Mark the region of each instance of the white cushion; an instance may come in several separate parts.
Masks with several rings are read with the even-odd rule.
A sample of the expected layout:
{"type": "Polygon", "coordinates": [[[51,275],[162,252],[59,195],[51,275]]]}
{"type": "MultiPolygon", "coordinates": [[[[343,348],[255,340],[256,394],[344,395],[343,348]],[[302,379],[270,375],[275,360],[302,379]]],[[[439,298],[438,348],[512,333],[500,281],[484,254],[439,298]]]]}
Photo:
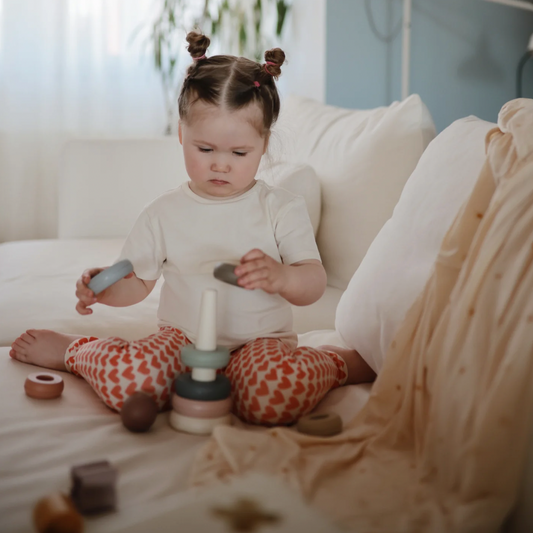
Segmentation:
{"type": "Polygon", "coordinates": [[[319,225],[321,212],[321,191],[320,182],[315,171],[311,166],[304,164],[297,164],[285,162],[278,162],[273,164],[268,164],[261,168],[258,174],[258,179],[262,179],[267,183],[271,185],[283,188],[293,193],[304,197],[309,215],[315,235],[316,236],[319,225]]]}
{"type": "Polygon", "coordinates": [[[430,144],[407,183],[391,218],[384,226],[375,239],[341,299],[336,314],[336,328],[344,341],[348,346],[357,350],[375,371],[380,371],[387,350],[406,313],[423,289],[430,275],[442,241],[463,202],[469,197],[485,159],[485,147],[484,140],[487,132],[496,125],[471,117],[455,121],[430,144]]]}
{"type": "Polygon", "coordinates": [[[369,110],[348,110],[325,105],[303,97],[290,97],[284,105],[274,138],[281,140],[280,155],[287,160],[307,163],[314,168],[321,182],[322,194],[322,213],[317,240],[328,277],[328,283],[340,289],[345,289],[353,273],[359,265],[372,241],[391,214],[406,181],[416,165],[423,151],[436,132],[428,111],[418,96],[414,95],[401,102],[395,102],[391,106],[369,110]]]}
{"type": "MultiPolygon", "coordinates": [[[[118,238],[126,236],[143,207],[158,196],[188,180],[181,147],[176,137],[150,139],[107,139],[103,140],[83,139],[68,142],[65,146],[62,160],[58,202],[58,238],[118,238]]],[[[273,185],[279,186],[304,197],[316,235],[320,217],[320,183],[315,172],[309,165],[277,162],[274,166],[267,158],[258,177],[273,185]]]]}
{"type": "Polygon", "coordinates": [[[187,180],[181,147],[177,138],[170,137],[155,139],[135,139],[75,140],[65,144],[62,161],[58,197],[58,238],[119,238],[127,235],[142,208],[153,199],[187,180]]]}

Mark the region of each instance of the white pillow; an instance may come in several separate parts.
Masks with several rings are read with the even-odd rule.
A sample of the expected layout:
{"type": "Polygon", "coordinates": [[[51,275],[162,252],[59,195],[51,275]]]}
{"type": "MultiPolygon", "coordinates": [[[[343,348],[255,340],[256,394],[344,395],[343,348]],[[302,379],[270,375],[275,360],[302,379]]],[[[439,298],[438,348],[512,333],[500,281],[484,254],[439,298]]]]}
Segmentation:
{"type": "Polygon", "coordinates": [[[405,183],[435,132],[431,116],[418,96],[414,95],[401,102],[395,102],[391,106],[369,110],[349,110],[326,105],[306,98],[291,96],[282,106],[282,113],[273,139],[279,138],[285,160],[308,163],[314,168],[320,180],[322,192],[322,212],[317,241],[328,276],[328,284],[343,290],[363,258],[372,241],[391,214],[405,183]]]}
{"type": "Polygon", "coordinates": [[[472,116],[455,122],[440,134],[428,147],[405,187],[391,219],[386,223],[370,247],[365,257],[340,300],[336,314],[336,328],[345,343],[350,347],[356,349],[376,372],[380,370],[387,350],[406,313],[423,289],[430,275],[442,241],[461,206],[470,195],[485,160],[485,135],[495,125],[472,116]]]}
{"type": "MultiPolygon", "coordinates": [[[[58,238],[119,238],[127,235],[143,207],[158,196],[188,180],[181,146],[177,137],[146,139],[80,139],[68,142],[64,147],[58,201],[59,221],[58,238]]],[[[273,185],[279,186],[304,197],[316,235],[320,217],[320,183],[314,170],[308,165],[285,163],[272,164],[267,159],[258,176],[273,185]]]]}
{"type": "Polygon", "coordinates": [[[258,172],[257,178],[262,179],[267,183],[273,186],[283,188],[295,194],[302,196],[305,200],[315,236],[319,226],[321,210],[321,195],[320,182],[314,169],[308,165],[302,164],[293,164],[285,162],[279,162],[273,164],[267,165],[258,172]]]}

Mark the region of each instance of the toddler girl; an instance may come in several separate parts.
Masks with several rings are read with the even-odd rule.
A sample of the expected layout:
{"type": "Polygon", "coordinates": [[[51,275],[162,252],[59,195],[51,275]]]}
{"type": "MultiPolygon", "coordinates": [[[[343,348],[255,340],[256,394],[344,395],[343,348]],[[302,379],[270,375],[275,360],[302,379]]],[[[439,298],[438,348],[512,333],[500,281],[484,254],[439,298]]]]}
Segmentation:
{"type": "Polygon", "coordinates": [[[193,60],[179,96],[179,140],[183,147],[186,168],[190,181],[152,201],[141,213],[126,240],[119,260],[126,258],[134,264],[134,272],[95,297],[87,284],[102,268],[87,269],[76,284],[77,311],[86,316],[95,302],[118,307],[136,304],[148,296],[162,274],[164,278],[158,313],[160,332],[132,343],[119,338],[102,339],[66,335],[46,330],[29,330],[13,343],[11,356],[22,361],[71,372],[86,379],[103,401],[112,409],[120,410],[126,398],[139,389],[149,393],[162,409],[169,403],[175,377],[186,370],[180,359],[181,347],[195,341],[202,291],[215,287],[218,292],[218,343],[229,348],[233,354],[225,372],[232,384],[233,411],[248,423],[287,424],[312,410],[329,390],[344,384],[370,380],[373,373],[356,352],[335,347],[297,348],[297,338],[293,330],[290,304],[307,305],[319,299],[325,290],[326,275],[322,265],[303,198],[254,180],[260,161],[267,149],[271,127],[278,117],[280,102],[275,83],[286,55],[278,48],[266,52],[264,65],[239,57],[222,55],[206,58],[209,38],[192,32],[186,37],[193,60]],[[235,262],[240,289],[215,280],[212,273],[216,262],[235,262]]]}

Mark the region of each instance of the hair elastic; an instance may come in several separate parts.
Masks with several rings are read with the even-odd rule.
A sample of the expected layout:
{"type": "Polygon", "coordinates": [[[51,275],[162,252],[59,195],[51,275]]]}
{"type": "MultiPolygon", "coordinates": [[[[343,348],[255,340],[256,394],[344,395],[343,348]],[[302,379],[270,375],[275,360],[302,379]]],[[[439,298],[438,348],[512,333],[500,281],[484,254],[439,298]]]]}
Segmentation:
{"type": "Polygon", "coordinates": [[[191,58],[195,61],[201,60],[206,58],[206,56],[204,53],[202,56],[196,57],[191,58]]]}
{"type": "Polygon", "coordinates": [[[260,83],[257,81],[255,81],[253,82],[255,87],[258,88],[260,87],[260,83]]]}

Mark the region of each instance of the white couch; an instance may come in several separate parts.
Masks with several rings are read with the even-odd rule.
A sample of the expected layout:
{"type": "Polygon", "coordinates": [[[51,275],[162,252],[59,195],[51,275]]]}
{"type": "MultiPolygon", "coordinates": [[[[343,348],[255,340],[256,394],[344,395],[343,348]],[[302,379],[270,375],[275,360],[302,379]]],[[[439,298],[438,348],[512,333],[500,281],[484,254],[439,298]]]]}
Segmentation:
{"type": "MultiPolygon", "coordinates": [[[[98,399],[86,383],[69,375],[65,376],[66,387],[62,398],[45,403],[24,396],[23,379],[36,368],[9,360],[7,347],[27,328],[48,328],[70,333],[137,338],[155,332],[158,289],[136,307],[116,309],[98,306],[92,316],[80,316],[75,311],[74,282],[84,268],[111,264],[117,256],[126,233],[144,204],[187,178],[177,139],[158,139],[102,141],[81,139],[65,146],[58,200],[59,217],[58,240],[9,242],[0,245],[0,368],[0,426],[4,441],[0,451],[0,532],[29,531],[31,509],[37,498],[55,489],[69,491],[68,471],[71,465],[106,458],[119,467],[119,514],[88,520],[86,531],[173,530],[181,509],[190,503],[190,491],[185,491],[188,464],[205,438],[176,433],[168,427],[165,414],[161,414],[151,432],[137,436],[127,432],[117,418],[98,399]]],[[[364,111],[342,110],[299,98],[289,99],[275,134],[270,158],[261,169],[261,177],[305,196],[328,277],[328,288],[322,300],[307,308],[294,308],[295,328],[302,344],[345,343],[335,330],[335,310],[342,295],[374,239],[391,216],[405,184],[435,133],[429,114],[417,95],[387,108],[364,111]]],[[[335,410],[348,421],[367,400],[369,385],[339,388],[328,395],[317,410],[335,410]]],[[[514,531],[523,531],[528,518],[523,505],[517,514],[514,531]]],[[[191,525],[189,531],[218,531],[220,524],[191,525]]],[[[234,494],[249,491],[257,482],[245,482],[234,494]]],[[[273,488],[266,480],[264,498],[273,488]]],[[[271,505],[281,510],[280,501],[271,505]]]]}

